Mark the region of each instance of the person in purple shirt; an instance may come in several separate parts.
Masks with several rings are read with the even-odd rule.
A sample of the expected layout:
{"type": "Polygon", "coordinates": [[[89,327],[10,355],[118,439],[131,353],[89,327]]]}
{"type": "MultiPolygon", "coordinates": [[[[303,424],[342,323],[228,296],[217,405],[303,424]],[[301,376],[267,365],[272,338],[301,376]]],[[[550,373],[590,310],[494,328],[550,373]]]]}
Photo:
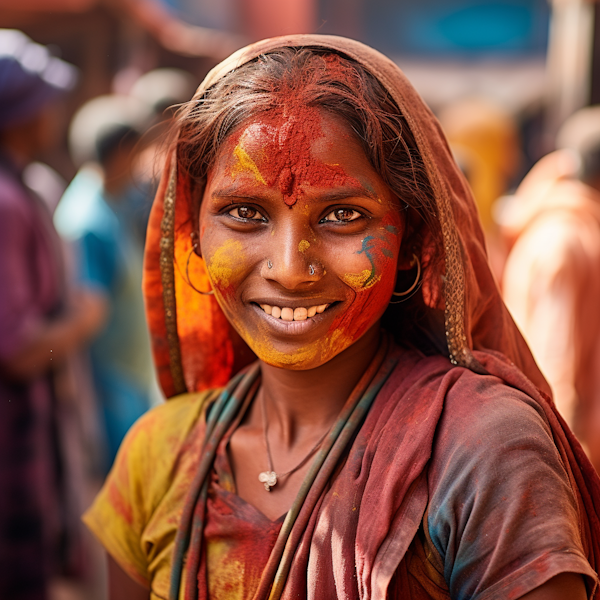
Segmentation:
{"type": "Polygon", "coordinates": [[[72,66],[51,56],[47,50],[16,30],[0,30],[0,436],[0,597],[15,600],[41,600],[46,598],[47,581],[59,553],[60,519],[59,481],[61,477],[56,412],[59,399],[57,380],[64,359],[95,334],[104,321],[105,301],[98,293],[82,289],[66,295],[60,243],[46,205],[25,186],[22,179],[23,170],[42,151],[52,147],[58,132],[55,106],[75,82],[75,71],[72,66]]]}

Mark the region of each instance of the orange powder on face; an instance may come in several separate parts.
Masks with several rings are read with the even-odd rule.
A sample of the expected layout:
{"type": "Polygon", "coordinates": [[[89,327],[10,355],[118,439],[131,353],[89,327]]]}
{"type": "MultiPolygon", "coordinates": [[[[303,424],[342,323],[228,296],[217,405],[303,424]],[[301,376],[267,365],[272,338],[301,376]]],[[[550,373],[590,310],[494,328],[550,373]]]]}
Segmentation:
{"type": "Polygon", "coordinates": [[[356,253],[366,258],[371,267],[358,273],[349,273],[342,276],[343,281],[355,291],[356,295],[351,305],[333,323],[328,334],[333,344],[333,336],[337,334],[335,343],[347,347],[364,334],[383,312],[389,301],[394,286],[398,252],[401,240],[402,222],[398,212],[394,208],[384,217],[382,227],[377,234],[364,237],[356,253]]]}
{"type": "Polygon", "coordinates": [[[298,251],[301,253],[303,253],[310,247],[310,243],[306,240],[301,240],[299,243],[298,247],[298,251]]]}
{"type": "Polygon", "coordinates": [[[236,176],[236,173],[249,171],[253,173],[256,180],[265,185],[267,184],[255,163],[240,143],[235,148],[233,153],[238,162],[236,166],[232,168],[232,175],[236,176]]]}
{"type": "Polygon", "coordinates": [[[357,291],[361,291],[369,288],[378,283],[381,278],[381,275],[372,276],[372,272],[370,269],[366,269],[359,273],[348,273],[343,276],[344,282],[357,291]]]}
{"type": "Polygon", "coordinates": [[[210,276],[214,286],[218,288],[223,293],[227,291],[235,280],[244,270],[243,259],[243,246],[239,241],[233,240],[228,240],[220,247],[215,251],[207,265],[210,276]]]}

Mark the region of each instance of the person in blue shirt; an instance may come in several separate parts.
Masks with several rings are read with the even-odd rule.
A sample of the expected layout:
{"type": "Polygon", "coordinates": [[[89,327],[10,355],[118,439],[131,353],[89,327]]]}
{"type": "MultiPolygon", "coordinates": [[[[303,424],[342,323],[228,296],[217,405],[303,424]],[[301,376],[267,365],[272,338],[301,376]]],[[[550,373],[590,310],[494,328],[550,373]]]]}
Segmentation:
{"type": "Polygon", "coordinates": [[[56,211],[55,224],[63,237],[73,242],[75,247],[77,277],[105,294],[109,302],[109,316],[105,327],[89,346],[95,390],[106,431],[106,468],[110,467],[123,437],[129,428],[158,398],[141,290],[144,222],[151,199],[146,194],[146,188],[136,185],[133,172],[147,110],[144,104],[132,98],[113,95],[99,97],[85,104],[74,117],[70,130],[71,146],[75,160],[87,159],[67,189],[56,211]]]}

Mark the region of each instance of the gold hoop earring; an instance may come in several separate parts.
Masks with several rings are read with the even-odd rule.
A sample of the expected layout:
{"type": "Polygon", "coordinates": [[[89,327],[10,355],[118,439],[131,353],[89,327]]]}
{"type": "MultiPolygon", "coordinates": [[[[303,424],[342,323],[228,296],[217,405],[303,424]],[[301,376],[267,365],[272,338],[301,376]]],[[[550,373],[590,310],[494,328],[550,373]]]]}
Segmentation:
{"type": "Polygon", "coordinates": [[[417,255],[413,253],[413,259],[410,264],[412,266],[417,265],[417,274],[414,283],[406,290],[402,292],[393,292],[392,295],[399,297],[404,297],[409,295],[415,291],[420,284],[421,272],[421,268],[420,261],[417,255]]]}
{"type": "Polygon", "coordinates": [[[187,282],[190,287],[198,293],[204,295],[214,295],[214,289],[207,292],[202,291],[197,289],[192,283],[189,276],[189,264],[192,253],[196,250],[197,246],[197,242],[195,242],[189,252],[187,257],[186,264],[186,268],[185,270],[187,282]]]}

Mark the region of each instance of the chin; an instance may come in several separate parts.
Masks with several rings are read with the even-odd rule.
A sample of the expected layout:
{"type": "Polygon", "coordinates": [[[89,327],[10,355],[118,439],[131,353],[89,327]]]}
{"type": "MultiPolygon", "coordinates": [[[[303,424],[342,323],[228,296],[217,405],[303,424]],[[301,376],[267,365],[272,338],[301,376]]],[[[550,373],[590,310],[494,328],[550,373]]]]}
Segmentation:
{"type": "Polygon", "coordinates": [[[319,367],[328,362],[348,347],[350,344],[344,345],[336,344],[334,349],[330,339],[320,341],[304,347],[296,348],[291,348],[288,350],[275,348],[271,341],[257,342],[254,340],[246,340],[251,349],[261,361],[271,366],[289,370],[300,371],[306,371],[319,367]]]}

